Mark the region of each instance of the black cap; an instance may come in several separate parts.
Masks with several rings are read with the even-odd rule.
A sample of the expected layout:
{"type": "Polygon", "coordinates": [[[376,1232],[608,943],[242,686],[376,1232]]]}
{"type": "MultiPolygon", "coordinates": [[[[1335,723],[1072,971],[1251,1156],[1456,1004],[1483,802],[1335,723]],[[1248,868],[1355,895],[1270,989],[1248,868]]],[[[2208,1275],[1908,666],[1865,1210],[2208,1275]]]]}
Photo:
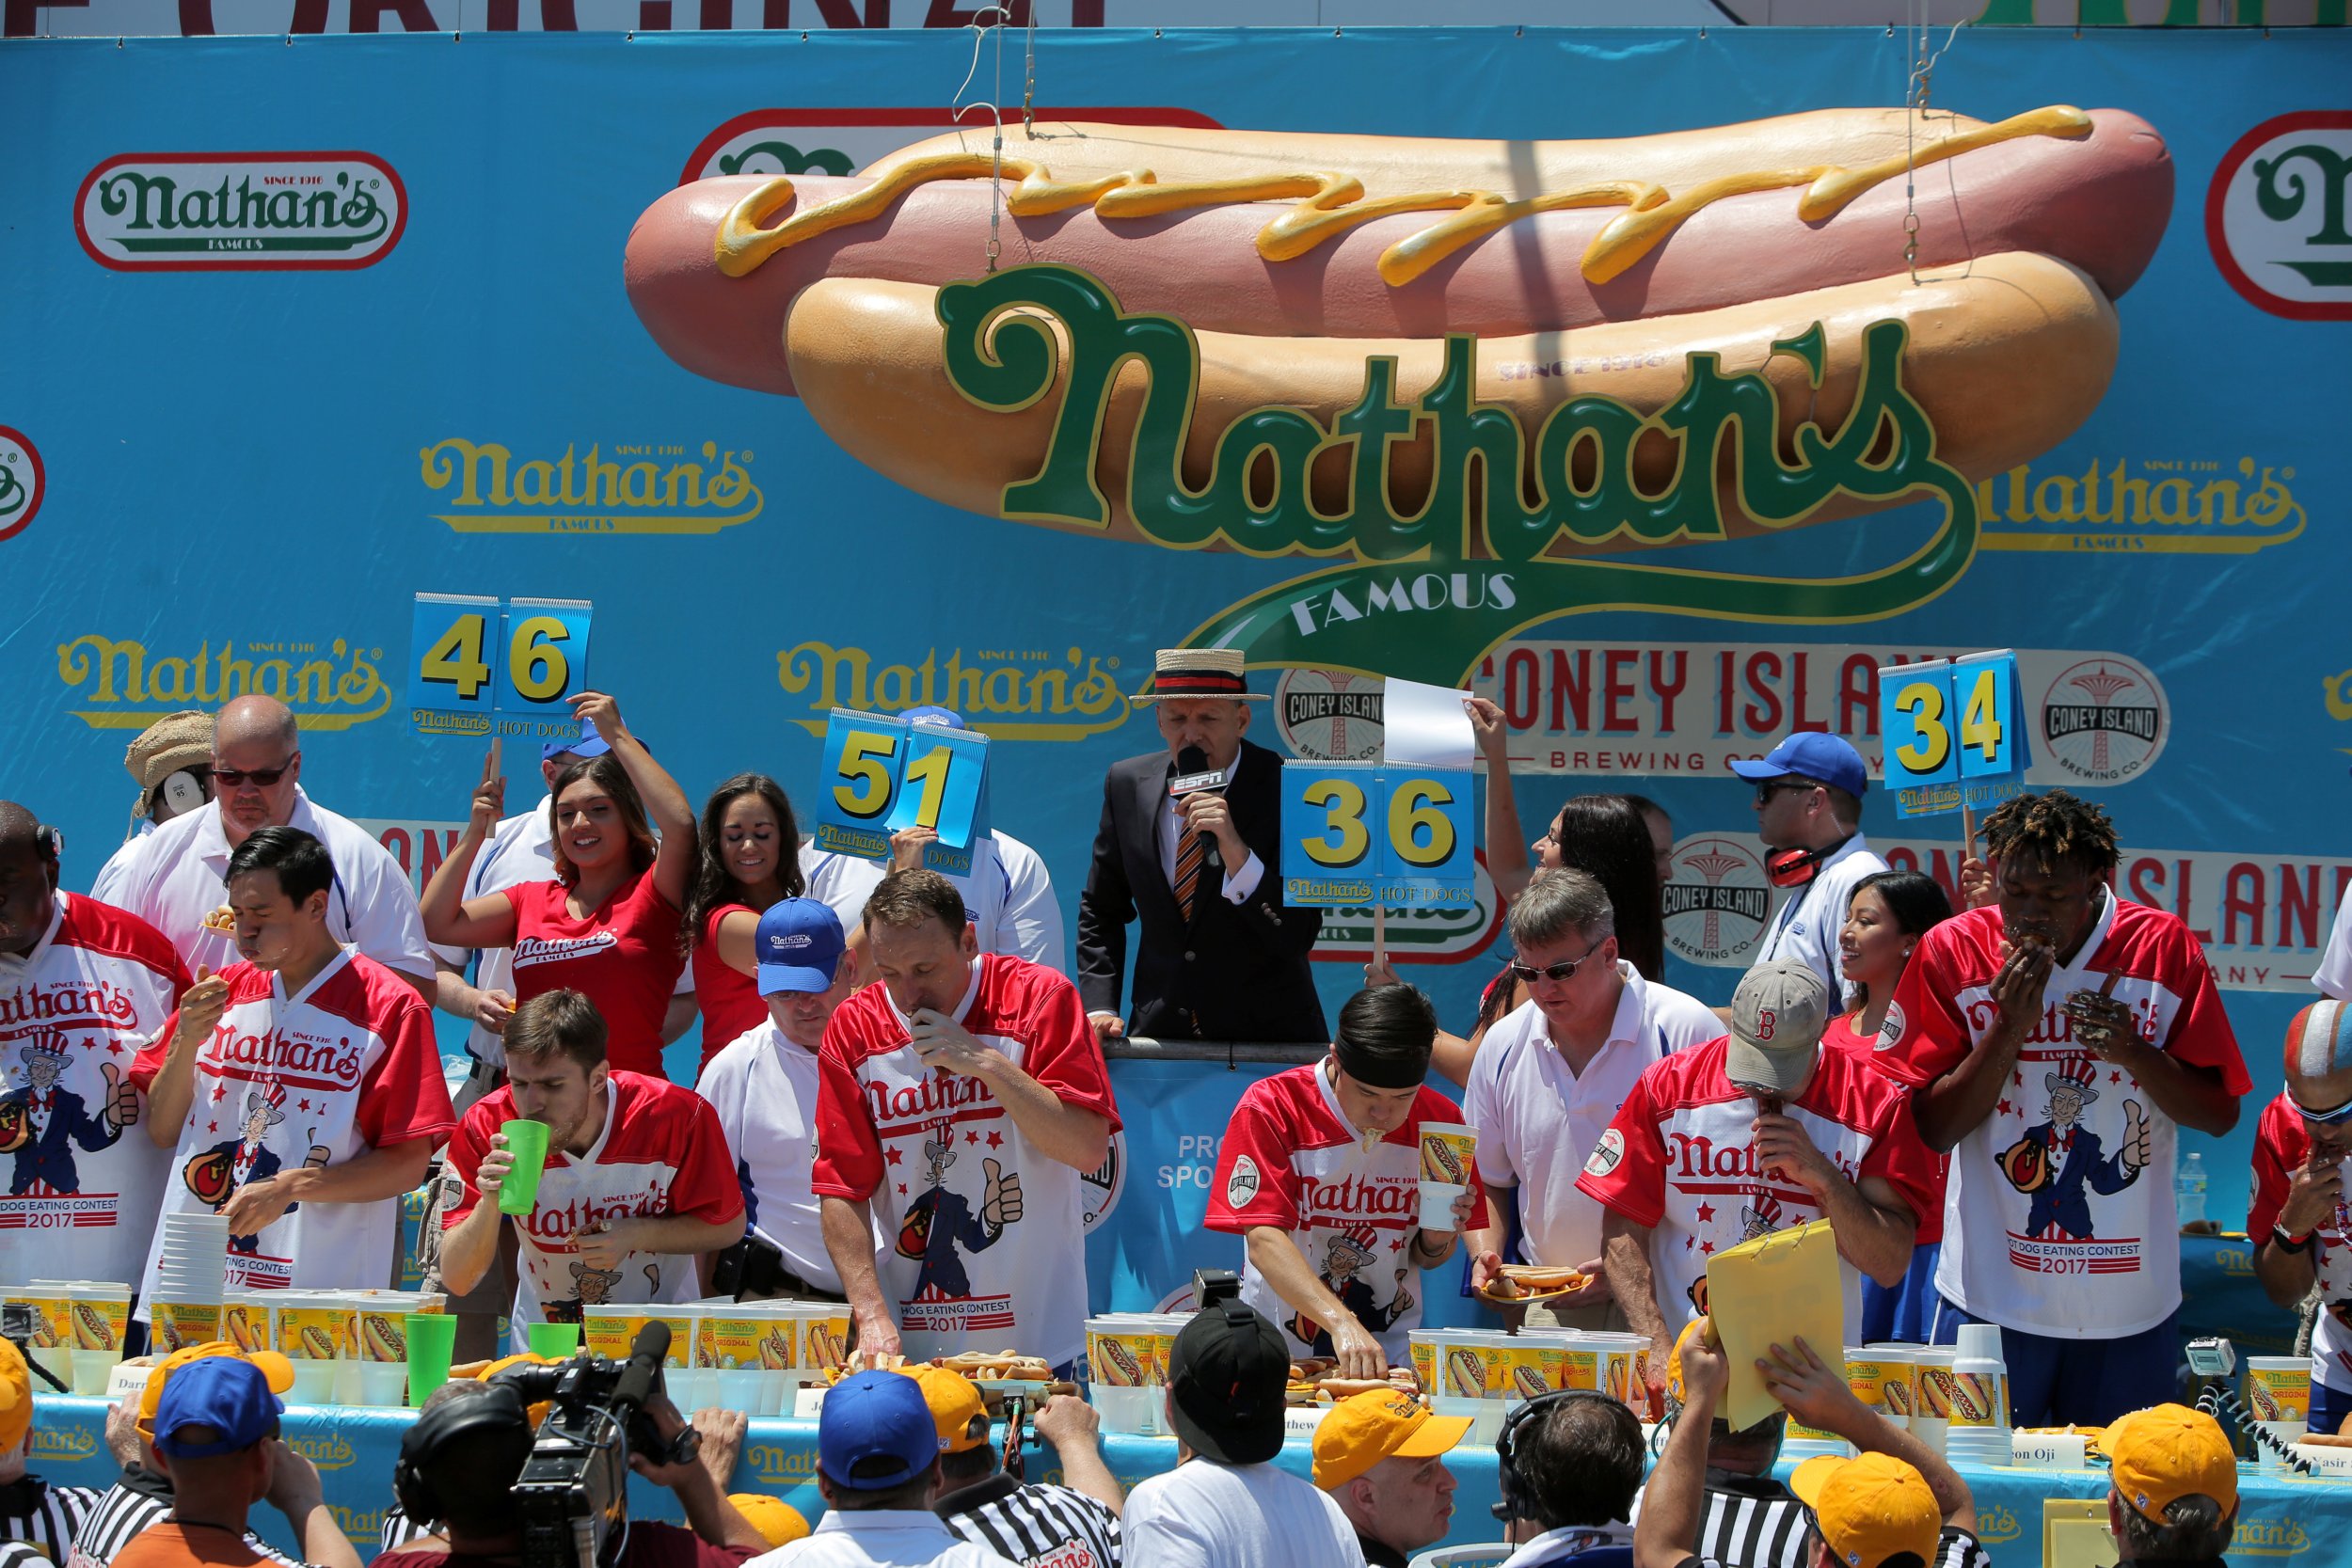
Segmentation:
{"type": "Polygon", "coordinates": [[[1168,1384],[1170,1418],[1178,1435],[1198,1453],[1223,1463],[1238,1465],[1270,1462],[1281,1450],[1291,1360],[1286,1341],[1273,1324],[1248,1307],[1229,1299],[1200,1310],[1177,1335],[1171,1353],[1168,1384]]]}

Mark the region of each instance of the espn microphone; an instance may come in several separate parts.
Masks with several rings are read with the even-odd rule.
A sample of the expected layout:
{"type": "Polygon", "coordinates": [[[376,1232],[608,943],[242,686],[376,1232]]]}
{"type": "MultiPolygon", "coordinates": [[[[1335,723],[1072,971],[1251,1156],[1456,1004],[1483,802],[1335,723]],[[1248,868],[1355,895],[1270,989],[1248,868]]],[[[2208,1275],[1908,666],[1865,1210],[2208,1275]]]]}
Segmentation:
{"type": "MultiPolygon", "coordinates": [[[[1203,792],[1222,794],[1230,778],[1229,770],[1210,768],[1204,750],[1197,744],[1189,744],[1179,750],[1176,761],[1176,772],[1169,782],[1168,792],[1171,799],[1179,799],[1189,794],[1203,792]]],[[[1209,865],[1222,870],[1222,861],[1214,837],[1203,836],[1204,861],[1209,865]]]]}

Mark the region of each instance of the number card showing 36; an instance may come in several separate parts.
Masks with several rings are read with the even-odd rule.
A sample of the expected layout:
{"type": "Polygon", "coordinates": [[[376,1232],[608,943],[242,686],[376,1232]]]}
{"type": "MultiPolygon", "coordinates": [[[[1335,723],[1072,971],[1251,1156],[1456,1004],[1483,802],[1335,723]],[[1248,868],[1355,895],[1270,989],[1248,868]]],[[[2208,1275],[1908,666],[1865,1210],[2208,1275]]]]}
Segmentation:
{"type": "Polygon", "coordinates": [[[570,716],[569,700],[586,689],[592,607],[588,601],[419,594],[415,595],[409,691],[412,722],[427,734],[509,735],[542,739],[579,736],[579,725],[570,716]]]}
{"type": "Polygon", "coordinates": [[[1294,761],[1283,767],[1281,869],[1285,902],[1298,907],[1468,907],[1473,902],[1475,843],[1470,817],[1470,773],[1294,761]]]}

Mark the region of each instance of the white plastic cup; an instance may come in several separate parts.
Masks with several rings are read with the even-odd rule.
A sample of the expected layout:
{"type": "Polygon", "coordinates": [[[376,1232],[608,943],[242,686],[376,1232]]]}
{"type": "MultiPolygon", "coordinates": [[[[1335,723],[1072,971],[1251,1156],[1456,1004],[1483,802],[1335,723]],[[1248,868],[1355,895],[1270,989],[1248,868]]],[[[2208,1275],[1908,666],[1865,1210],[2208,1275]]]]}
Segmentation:
{"type": "Polygon", "coordinates": [[[1958,1326],[1955,1348],[1961,1360],[1988,1359],[1998,1362],[2004,1359],[2000,1326],[1993,1323],[1966,1323],[1958,1326]]]}
{"type": "Polygon", "coordinates": [[[668,1394],[673,1403],[680,1412],[690,1416],[698,1410],[717,1404],[717,1370],[706,1369],[666,1368],[663,1374],[668,1394]]]}
{"type": "Polygon", "coordinates": [[[295,1360],[291,1362],[293,1380],[289,1402],[293,1404],[316,1406],[335,1403],[335,1384],[339,1362],[330,1361],[295,1360]]]}
{"type": "Polygon", "coordinates": [[[758,1413],[762,1401],[764,1373],[755,1369],[743,1370],[719,1370],[714,1371],[717,1402],[723,1407],[741,1411],[749,1415],[758,1413]]]}
{"type": "Polygon", "coordinates": [[[1420,1228],[1437,1233],[1449,1235],[1460,1228],[1453,1211],[1455,1203],[1468,1190],[1467,1185],[1438,1182],[1425,1180],[1419,1183],[1419,1209],[1417,1220],[1420,1228]]]}
{"type": "Polygon", "coordinates": [[[356,1402],[365,1406],[383,1408],[404,1408],[407,1402],[407,1366],[404,1363],[356,1362],[352,1364],[357,1370],[358,1398],[356,1402]]]}
{"type": "Polygon", "coordinates": [[[1957,1369],[1958,1350],[1950,1346],[1922,1346],[1914,1348],[1917,1370],[1916,1391],[1917,1404],[1909,1425],[1909,1431],[1940,1456],[1946,1452],[1947,1436],[1951,1424],[1947,1407],[1939,1415],[1934,1390],[1935,1373],[1949,1378],[1957,1369]]]}

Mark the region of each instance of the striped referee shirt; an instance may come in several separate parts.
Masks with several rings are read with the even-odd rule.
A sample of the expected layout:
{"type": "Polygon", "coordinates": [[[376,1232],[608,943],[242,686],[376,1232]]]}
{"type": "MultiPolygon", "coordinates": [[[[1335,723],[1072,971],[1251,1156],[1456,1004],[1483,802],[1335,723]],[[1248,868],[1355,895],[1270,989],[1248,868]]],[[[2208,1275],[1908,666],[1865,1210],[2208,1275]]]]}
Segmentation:
{"type": "MultiPolygon", "coordinates": [[[[1804,1568],[1807,1560],[1809,1517],[1804,1504],[1781,1483],[1769,1477],[1746,1476],[1709,1468],[1706,1477],[1708,1512],[1702,1523],[1696,1560],[1711,1568],[1804,1568]]],[[[1989,1555],[1974,1536],[1948,1527],[1942,1533],[1937,1568],[1992,1568],[1989,1555]]]]}
{"type": "Polygon", "coordinates": [[[933,1509],[959,1536],[1027,1568],[1120,1568],[1120,1538],[1118,1517],[1103,1502],[1062,1485],[1024,1484],[1001,1470],[989,1479],[943,1496],[933,1509]]]}
{"type": "MultiPolygon", "coordinates": [[[[101,1496],[72,1539],[70,1553],[55,1560],[70,1568],[109,1568],[117,1555],[144,1530],[167,1517],[173,1504],[173,1494],[168,1479],[135,1465],[127,1467],[115,1486],[101,1496]]],[[[248,1528],[244,1541],[248,1548],[287,1568],[304,1568],[299,1562],[274,1549],[248,1528]]]]}
{"type": "Polygon", "coordinates": [[[62,1565],[69,1554],[77,1532],[98,1505],[102,1494],[94,1488],[54,1486],[29,1474],[0,1487],[0,1541],[27,1544],[55,1563],[62,1565]]]}

